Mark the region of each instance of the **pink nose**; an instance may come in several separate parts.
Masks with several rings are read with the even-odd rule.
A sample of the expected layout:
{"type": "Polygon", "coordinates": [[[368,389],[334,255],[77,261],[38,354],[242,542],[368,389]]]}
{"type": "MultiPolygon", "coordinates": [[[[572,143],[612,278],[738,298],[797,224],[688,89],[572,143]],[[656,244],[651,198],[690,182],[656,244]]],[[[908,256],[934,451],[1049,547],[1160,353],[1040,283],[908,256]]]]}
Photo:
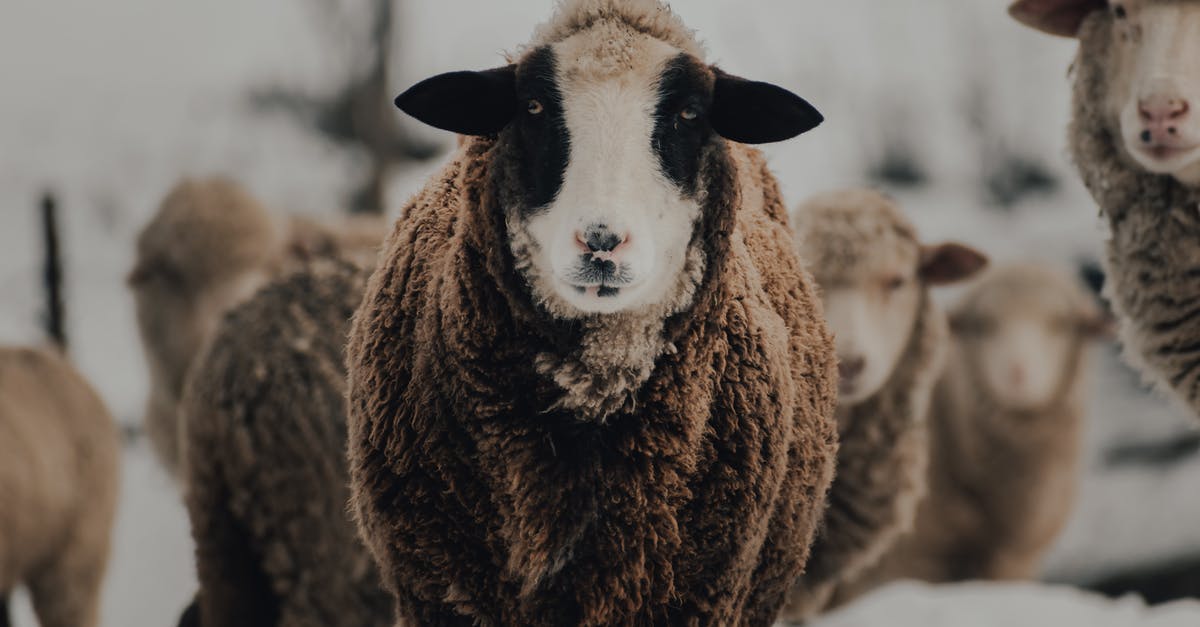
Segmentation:
{"type": "Polygon", "coordinates": [[[1144,127],[1141,138],[1146,144],[1167,142],[1179,134],[1178,126],[1189,117],[1191,106],[1188,100],[1174,93],[1162,92],[1150,96],[1139,101],[1139,115],[1144,127]]]}

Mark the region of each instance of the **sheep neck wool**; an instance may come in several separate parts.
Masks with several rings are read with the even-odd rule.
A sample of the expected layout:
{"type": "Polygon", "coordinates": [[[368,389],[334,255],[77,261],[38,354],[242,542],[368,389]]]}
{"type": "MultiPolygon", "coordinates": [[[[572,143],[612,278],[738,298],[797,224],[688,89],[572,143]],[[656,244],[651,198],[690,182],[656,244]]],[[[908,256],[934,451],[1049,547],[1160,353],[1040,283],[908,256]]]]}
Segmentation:
{"type": "Polygon", "coordinates": [[[1193,314],[1200,292],[1200,189],[1190,188],[1171,176],[1151,174],[1134,163],[1121,142],[1118,122],[1104,111],[1107,83],[1104,61],[1112,44],[1110,12],[1097,11],[1087,18],[1080,30],[1081,47],[1074,68],[1073,116],[1069,136],[1072,154],[1085,184],[1109,222],[1111,235],[1106,247],[1106,273],[1105,295],[1121,322],[1119,332],[1127,360],[1157,386],[1171,392],[1196,411],[1200,411],[1200,348],[1195,339],[1200,336],[1200,321],[1193,314]]]}

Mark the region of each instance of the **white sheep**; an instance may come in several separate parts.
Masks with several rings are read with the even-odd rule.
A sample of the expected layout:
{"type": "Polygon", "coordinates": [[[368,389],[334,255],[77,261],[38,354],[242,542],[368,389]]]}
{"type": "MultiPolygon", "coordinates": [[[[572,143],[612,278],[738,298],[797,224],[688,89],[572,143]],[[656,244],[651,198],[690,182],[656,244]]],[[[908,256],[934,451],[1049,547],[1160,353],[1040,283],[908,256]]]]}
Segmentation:
{"type": "Polygon", "coordinates": [[[170,474],[180,476],[181,459],[178,408],[188,369],[203,350],[224,313],[249,297],[269,280],[303,268],[312,258],[345,257],[366,266],[373,262],[385,230],[380,221],[362,218],[327,225],[307,218],[277,218],[236,182],[226,179],[181,180],[166,196],[155,216],[139,235],[137,262],[128,279],[135,298],[138,322],[151,380],[145,419],[146,434],[170,474]]]}
{"type": "Polygon", "coordinates": [[[94,627],[98,621],[101,588],[107,562],[119,487],[120,438],[115,423],[97,393],[57,350],[0,347],[0,624],[8,625],[6,602],[9,594],[17,585],[27,585],[41,627],[94,627]]]}
{"type": "Polygon", "coordinates": [[[805,572],[793,588],[783,618],[804,621],[822,610],[838,586],[876,562],[901,534],[911,529],[919,500],[924,495],[928,442],[926,417],[933,388],[940,373],[949,338],[945,315],[931,298],[930,288],[967,279],[987,265],[985,256],[960,244],[922,245],[912,224],[891,199],[875,191],[856,189],[822,194],[801,204],[793,214],[798,248],[818,283],[839,358],[840,396],[837,413],[840,441],[837,470],[823,524],[805,572]]]}
{"type": "Polygon", "coordinates": [[[843,601],[876,585],[903,577],[942,583],[970,579],[1026,579],[1035,575],[1042,555],[1056,537],[1070,513],[1079,473],[1080,431],[1085,412],[1085,378],[1088,346],[1108,332],[1109,322],[1090,294],[1075,280],[1054,269],[1030,264],[997,267],[972,287],[950,313],[954,344],[934,394],[929,423],[931,443],[928,496],[920,504],[913,532],[905,535],[880,563],[857,580],[841,595],[843,601]]]}
{"type": "Polygon", "coordinates": [[[1169,0],[1020,0],[1009,11],[1025,24],[1059,35],[1079,37],[1081,45],[1074,69],[1074,101],[1070,135],[1072,153],[1083,179],[1112,228],[1106,251],[1106,296],[1120,319],[1120,335],[1130,361],[1161,387],[1170,390],[1196,412],[1200,412],[1200,75],[1200,3],[1169,0]]]}
{"type": "Polygon", "coordinates": [[[406,621],[416,624],[609,625],[638,624],[771,624],[804,562],[823,507],[835,456],[835,359],[813,286],[796,253],[778,187],[761,154],[741,144],[785,140],[814,127],[822,118],[808,103],[781,88],[734,77],[705,63],[692,32],[665,6],[653,0],[567,0],[512,64],[491,71],[450,73],[421,82],[396,100],[401,109],[434,126],[472,136],[408,207],[390,238],[358,312],[349,345],[351,483],[359,526],[406,621]]]}

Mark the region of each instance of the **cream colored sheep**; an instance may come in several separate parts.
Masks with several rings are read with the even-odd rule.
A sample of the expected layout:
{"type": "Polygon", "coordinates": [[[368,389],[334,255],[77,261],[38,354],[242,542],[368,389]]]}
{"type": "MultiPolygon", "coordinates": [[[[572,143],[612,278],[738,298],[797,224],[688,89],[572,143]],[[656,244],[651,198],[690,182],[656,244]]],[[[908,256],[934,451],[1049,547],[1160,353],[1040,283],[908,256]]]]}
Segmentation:
{"type": "Polygon", "coordinates": [[[798,248],[820,287],[827,320],[833,332],[839,360],[840,398],[837,412],[840,441],[837,471],[822,529],[804,575],[791,590],[784,618],[791,620],[809,619],[824,607],[837,586],[873,564],[912,523],[918,502],[924,493],[927,451],[926,416],[933,387],[940,373],[948,337],[945,315],[931,300],[930,288],[966,279],[987,265],[985,256],[960,244],[922,245],[915,229],[891,199],[870,190],[845,190],[821,195],[802,204],[793,214],[798,248]]]}
{"type": "Polygon", "coordinates": [[[0,624],[8,624],[5,602],[15,587],[24,583],[30,591],[35,612],[42,627],[93,627],[97,624],[101,587],[106,567],[119,484],[120,439],[113,420],[99,397],[83,378],[57,351],[0,347],[0,624]]]}
{"type": "Polygon", "coordinates": [[[1107,246],[1105,292],[1120,320],[1120,335],[1130,361],[1152,380],[1200,413],[1200,3],[1171,0],[1021,0],[1013,4],[1010,12],[1025,24],[1060,35],[1078,36],[1081,44],[1074,71],[1074,108],[1070,132],[1071,150],[1084,182],[1107,218],[1112,233],[1107,246]]]}
{"type": "Polygon", "coordinates": [[[135,298],[138,321],[151,380],[145,419],[146,433],[170,474],[179,476],[181,461],[178,408],[188,368],[201,353],[223,314],[270,280],[302,268],[314,257],[343,257],[365,267],[372,264],[385,230],[381,221],[369,218],[348,219],[332,225],[305,218],[277,219],[237,183],[221,178],[203,180],[183,180],[167,195],[153,220],[145,227],[138,240],[138,259],[129,279],[135,298]]]}
{"type": "Polygon", "coordinates": [[[1108,331],[1108,320],[1078,282],[1054,270],[1035,265],[1009,265],[990,272],[951,311],[954,346],[935,392],[930,417],[931,457],[929,471],[929,494],[920,505],[914,531],[902,538],[882,562],[841,594],[843,600],[874,586],[901,577],[943,582],[971,579],[1021,579],[1035,576],[1040,559],[1063,525],[1071,509],[1077,481],[1081,421],[1085,413],[1084,384],[1088,346],[1108,331]]]}

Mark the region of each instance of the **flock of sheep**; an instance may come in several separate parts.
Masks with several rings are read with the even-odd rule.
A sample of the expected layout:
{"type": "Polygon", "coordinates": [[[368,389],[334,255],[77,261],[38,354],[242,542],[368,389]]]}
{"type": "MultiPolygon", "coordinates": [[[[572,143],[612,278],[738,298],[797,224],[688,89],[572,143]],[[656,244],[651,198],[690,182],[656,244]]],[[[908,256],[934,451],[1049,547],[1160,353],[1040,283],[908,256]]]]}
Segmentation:
{"type": "MultiPolygon", "coordinates": [[[[200,588],[180,624],[218,626],[770,624],[777,619],[802,622],[893,580],[1028,579],[1070,512],[1084,403],[1082,386],[1088,345],[1109,333],[1110,320],[1076,280],[1037,264],[996,267],[969,245],[923,242],[894,200],[873,191],[848,190],[815,196],[789,211],[762,154],[748,145],[794,138],[823,122],[813,106],[780,87],[741,78],[707,63],[692,31],[657,0],[565,0],[528,45],[499,69],[443,74],[418,84],[396,100],[405,113],[461,136],[457,151],[390,229],[370,219],[323,223],[277,217],[229,180],[186,181],[174,188],[140,238],[131,284],[152,382],[145,425],[165,467],[178,479],[191,520],[200,588]],[[931,292],[973,279],[957,303],[943,311],[931,292]]],[[[1080,38],[1071,144],[1081,174],[1111,226],[1107,289],[1129,357],[1149,376],[1200,411],[1200,124],[1190,110],[1200,87],[1200,5],[1162,0],[1018,0],[1010,13],[1033,28],[1080,38]]],[[[12,442],[0,464],[0,623],[8,625],[4,602],[16,585],[27,585],[42,627],[95,626],[118,484],[119,436],[99,397],[55,349],[0,349],[0,442],[12,442]]]]}

